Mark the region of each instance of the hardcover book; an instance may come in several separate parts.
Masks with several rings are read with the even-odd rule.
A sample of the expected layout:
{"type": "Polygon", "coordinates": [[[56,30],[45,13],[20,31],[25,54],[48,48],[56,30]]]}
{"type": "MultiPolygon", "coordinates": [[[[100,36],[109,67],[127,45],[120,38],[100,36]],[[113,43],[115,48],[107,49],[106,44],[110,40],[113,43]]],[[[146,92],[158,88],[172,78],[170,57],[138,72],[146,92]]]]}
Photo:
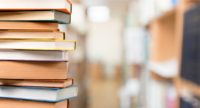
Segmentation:
{"type": "Polygon", "coordinates": [[[69,78],[68,74],[68,62],[34,62],[26,61],[28,62],[22,61],[24,62],[18,61],[0,61],[0,79],[54,79],[65,79],[69,78]]]}
{"type": "Polygon", "coordinates": [[[0,40],[65,40],[66,36],[65,38],[65,33],[61,32],[36,32],[20,31],[0,31],[0,40]]]}
{"type": "Polygon", "coordinates": [[[44,31],[57,32],[59,29],[59,24],[57,23],[43,22],[44,23],[38,22],[0,22],[0,30],[16,31],[44,31]]]}
{"type": "Polygon", "coordinates": [[[73,86],[65,88],[54,88],[36,87],[22,87],[4,86],[0,86],[0,98],[14,99],[29,100],[34,101],[51,102],[58,102],[72,98],[77,96],[78,92],[78,91],[77,87],[73,86]]]}
{"type": "Polygon", "coordinates": [[[63,11],[63,12],[71,14],[72,10],[72,4],[70,0],[42,0],[43,1],[39,0],[11,0],[13,1],[7,0],[0,0],[0,10],[3,11],[12,10],[10,11],[17,10],[56,10],[63,11]]]}
{"type": "Polygon", "coordinates": [[[53,62],[65,62],[69,60],[68,52],[66,51],[44,51],[28,50],[0,50],[0,60],[7,61],[37,61],[42,62],[46,61],[53,62]]]}
{"type": "Polygon", "coordinates": [[[21,79],[22,80],[18,79],[1,79],[0,81],[0,85],[3,86],[21,86],[36,87],[44,87],[59,88],[63,88],[68,87],[73,85],[73,79],[69,78],[70,79],[60,80],[31,80],[25,79],[27,80],[21,79]]]}
{"type": "Polygon", "coordinates": [[[0,49],[7,49],[24,50],[45,50],[49,51],[54,50],[52,51],[61,50],[75,50],[76,46],[76,41],[70,40],[51,41],[45,40],[0,40],[0,49]]]}
{"type": "Polygon", "coordinates": [[[65,14],[65,13],[54,10],[48,10],[44,11],[14,11],[0,12],[0,19],[1,23],[3,21],[7,21],[5,22],[9,21],[24,22],[30,22],[28,21],[33,22],[56,22],[65,24],[69,24],[71,20],[71,15],[69,14],[65,14]]]}
{"type": "Polygon", "coordinates": [[[53,103],[42,102],[32,101],[21,100],[9,99],[0,99],[0,108],[70,108],[68,107],[69,105],[69,101],[67,100],[61,102],[53,103]]]}

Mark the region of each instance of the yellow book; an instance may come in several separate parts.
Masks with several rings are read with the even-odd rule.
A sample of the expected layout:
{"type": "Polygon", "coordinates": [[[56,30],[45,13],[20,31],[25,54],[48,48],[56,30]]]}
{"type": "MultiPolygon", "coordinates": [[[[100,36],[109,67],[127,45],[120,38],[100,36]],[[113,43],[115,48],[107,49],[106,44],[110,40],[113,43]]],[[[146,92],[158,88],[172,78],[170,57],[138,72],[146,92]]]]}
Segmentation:
{"type": "Polygon", "coordinates": [[[65,38],[65,33],[61,32],[35,32],[19,31],[0,31],[0,40],[38,40],[36,39],[41,40],[64,40],[65,38]]]}

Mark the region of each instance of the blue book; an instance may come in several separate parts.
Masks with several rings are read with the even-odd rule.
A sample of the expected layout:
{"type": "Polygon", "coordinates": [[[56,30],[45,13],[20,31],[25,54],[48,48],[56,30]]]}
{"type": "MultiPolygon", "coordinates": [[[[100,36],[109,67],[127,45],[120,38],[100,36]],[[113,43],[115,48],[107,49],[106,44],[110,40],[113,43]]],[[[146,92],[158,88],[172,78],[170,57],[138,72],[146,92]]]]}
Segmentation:
{"type": "Polygon", "coordinates": [[[78,94],[78,88],[75,86],[73,86],[65,88],[54,88],[36,87],[23,87],[5,86],[0,86],[0,98],[14,99],[25,100],[39,101],[46,102],[58,102],[72,98],[76,97],[78,94]]]}

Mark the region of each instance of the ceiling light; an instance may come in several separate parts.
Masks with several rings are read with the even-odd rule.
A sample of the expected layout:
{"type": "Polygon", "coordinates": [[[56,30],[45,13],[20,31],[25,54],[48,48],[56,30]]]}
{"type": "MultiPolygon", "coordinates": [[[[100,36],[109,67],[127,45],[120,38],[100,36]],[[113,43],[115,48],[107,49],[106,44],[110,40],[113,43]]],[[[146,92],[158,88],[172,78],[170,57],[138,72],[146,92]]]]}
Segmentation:
{"type": "Polygon", "coordinates": [[[105,22],[109,20],[110,16],[110,11],[108,7],[106,6],[91,6],[93,7],[89,7],[88,10],[88,17],[90,21],[95,22],[105,22]]]}

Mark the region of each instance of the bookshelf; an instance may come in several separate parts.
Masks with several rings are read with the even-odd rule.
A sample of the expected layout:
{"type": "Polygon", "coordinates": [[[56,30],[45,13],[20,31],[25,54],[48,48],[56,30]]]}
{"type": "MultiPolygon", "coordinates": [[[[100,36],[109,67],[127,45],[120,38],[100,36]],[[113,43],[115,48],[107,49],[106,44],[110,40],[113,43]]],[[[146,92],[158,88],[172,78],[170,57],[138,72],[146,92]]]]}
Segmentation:
{"type": "MultiPolygon", "coordinates": [[[[183,1],[183,0],[179,3],[178,9],[179,7],[179,14],[177,16],[177,22],[178,24],[177,29],[178,27],[177,35],[179,46],[176,48],[181,49],[182,47],[182,43],[181,43],[183,36],[183,23],[184,19],[183,16],[186,11],[191,8],[196,4],[200,2],[197,0],[187,0],[183,1]]],[[[185,80],[180,77],[180,75],[178,75],[176,79],[176,85],[179,96],[180,96],[180,92],[185,89],[191,93],[192,95],[196,96],[200,96],[200,86],[189,81],[185,80]]],[[[179,56],[179,63],[181,60],[181,56],[179,56]]],[[[180,49],[178,54],[181,55],[181,51],[180,49]]]]}
{"type": "MultiPolygon", "coordinates": [[[[176,34],[177,26],[177,15],[178,11],[177,7],[175,7],[167,12],[151,21],[148,26],[148,29],[151,35],[150,54],[149,62],[155,62],[160,63],[172,60],[178,61],[177,46],[177,32],[176,34]]],[[[169,84],[176,88],[176,86],[177,80],[176,82],[177,77],[175,76],[163,76],[161,72],[156,72],[155,70],[151,69],[150,72],[150,76],[154,81],[159,82],[164,85],[167,84],[169,84]]],[[[174,106],[178,106],[178,97],[174,99],[177,100],[177,102],[175,102],[176,105],[174,106]]],[[[178,92],[177,89],[176,92],[178,92]]]]}
{"type": "MultiPolygon", "coordinates": [[[[149,30],[151,34],[151,38],[152,40],[150,48],[150,62],[164,62],[168,60],[175,59],[176,59],[176,51],[175,47],[174,47],[176,43],[175,44],[176,36],[175,32],[176,22],[175,24],[176,16],[176,7],[165,14],[153,20],[149,25],[149,30]]],[[[173,79],[173,77],[171,78],[165,78],[168,79],[173,79]]],[[[159,77],[163,78],[165,77],[161,76],[159,77]]],[[[153,70],[152,72],[155,74],[153,70]]],[[[158,76],[160,75],[158,74],[157,74],[158,76]]]]}
{"type": "MultiPolygon", "coordinates": [[[[182,41],[183,35],[183,31],[184,13],[193,6],[198,3],[198,0],[180,0],[176,7],[167,12],[155,19],[149,23],[148,28],[151,34],[152,43],[150,49],[150,61],[162,62],[163,61],[171,59],[175,59],[178,63],[178,67],[180,67],[181,57],[182,41]]],[[[191,93],[196,96],[200,96],[200,86],[197,85],[189,81],[183,80],[180,76],[180,72],[178,72],[177,76],[170,77],[164,77],[158,74],[157,72],[151,71],[151,78],[155,80],[155,81],[164,82],[168,82],[172,84],[176,89],[177,94],[176,107],[176,108],[180,108],[180,102],[179,104],[180,94],[183,89],[187,90],[191,93]]]]}

